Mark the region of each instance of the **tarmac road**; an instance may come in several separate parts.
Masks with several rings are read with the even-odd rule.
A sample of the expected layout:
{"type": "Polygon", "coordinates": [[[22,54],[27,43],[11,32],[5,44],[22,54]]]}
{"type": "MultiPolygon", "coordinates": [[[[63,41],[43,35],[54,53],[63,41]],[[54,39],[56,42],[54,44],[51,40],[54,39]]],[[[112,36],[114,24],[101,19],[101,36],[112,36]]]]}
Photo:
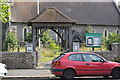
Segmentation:
{"type": "MultiPolygon", "coordinates": [[[[20,78],[20,79],[16,79],[14,78],[14,79],[2,79],[2,80],[62,80],[58,78],[20,78]]],[[[119,80],[119,79],[102,79],[102,78],[75,78],[74,80],[119,80]]],[[[73,80],[73,79],[72,80],[73,80]]]]}
{"type": "MultiPolygon", "coordinates": [[[[60,78],[56,78],[55,76],[50,73],[50,69],[44,69],[46,68],[42,69],[18,69],[8,70],[8,72],[6,76],[4,77],[2,77],[4,78],[0,80],[60,80],[60,78]]],[[[87,76],[82,76],[84,77],[78,77],[74,79],[77,80],[120,80],[120,79],[103,79],[103,77],[101,76],[91,76],[93,77],[89,76],[91,77],[87,76]]]]}

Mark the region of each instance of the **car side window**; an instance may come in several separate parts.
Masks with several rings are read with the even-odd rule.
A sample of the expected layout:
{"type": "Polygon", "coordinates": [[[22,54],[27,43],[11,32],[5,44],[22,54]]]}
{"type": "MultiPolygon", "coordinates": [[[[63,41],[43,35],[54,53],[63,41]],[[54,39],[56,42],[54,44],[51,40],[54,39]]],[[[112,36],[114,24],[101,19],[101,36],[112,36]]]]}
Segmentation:
{"type": "Polygon", "coordinates": [[[102,62],[103,60],[103,59],[93,54],[83,54],[83,57],[86,62],[102,62]]]}
{"type": "Polygon", "coordinates": [[[83,61],[81,54],[73,54],[69,56],[68,59],[72,61],[83,61]]]}

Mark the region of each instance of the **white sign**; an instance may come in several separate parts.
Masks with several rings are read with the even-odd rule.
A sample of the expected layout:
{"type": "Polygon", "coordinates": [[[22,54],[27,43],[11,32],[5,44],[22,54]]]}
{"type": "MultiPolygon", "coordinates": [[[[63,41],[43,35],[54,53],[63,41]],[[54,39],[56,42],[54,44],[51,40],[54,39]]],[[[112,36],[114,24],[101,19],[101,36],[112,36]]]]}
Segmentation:
{"type": "Polygon", "coordinates": [[[33,44],[31,43],[27,43],[26,50],[27,48],[27,52],[33,52],[33,44]]]}
{"type": "Polygon", "coordinates": [[[79,42],[73,42],[73,50],[74,52],[79,51],[80,46],[79,42]]]}

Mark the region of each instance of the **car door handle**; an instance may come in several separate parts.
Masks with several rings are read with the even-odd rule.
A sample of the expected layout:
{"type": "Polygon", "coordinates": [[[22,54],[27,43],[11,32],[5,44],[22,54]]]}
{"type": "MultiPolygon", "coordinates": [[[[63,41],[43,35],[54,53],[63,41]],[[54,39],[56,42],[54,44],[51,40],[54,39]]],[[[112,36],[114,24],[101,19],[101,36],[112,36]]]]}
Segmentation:
{"type": "Polygon", "coordinates": [[[88,63],[86,63],[86,65],[91,65],[88,63]]]}

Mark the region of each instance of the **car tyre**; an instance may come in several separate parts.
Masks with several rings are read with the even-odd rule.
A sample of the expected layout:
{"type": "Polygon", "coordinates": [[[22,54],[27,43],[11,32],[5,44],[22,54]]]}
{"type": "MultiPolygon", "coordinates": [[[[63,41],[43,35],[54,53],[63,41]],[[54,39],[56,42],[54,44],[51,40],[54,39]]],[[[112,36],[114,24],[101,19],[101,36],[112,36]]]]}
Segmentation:
{"type": "Polygon", "coordinates": [[[109,77],[110,76],[107,75],[103,76],[103,78],[108,79],[109,77]]]}
{"type": "Polygon", "coordinates": [[[65,79],[69,79],[67,80],[71,79],[74,79],[75,75],[75,71],[71,69],[67,69],[63,72],[63,76],[60,78],[65,79]]]}
{"type": "Polygon", "coordinates": [[[120,79],[120,69],[118,68],[114,69],[113,68],[112,74],[112,78],[119,79],[120,79]]]}

